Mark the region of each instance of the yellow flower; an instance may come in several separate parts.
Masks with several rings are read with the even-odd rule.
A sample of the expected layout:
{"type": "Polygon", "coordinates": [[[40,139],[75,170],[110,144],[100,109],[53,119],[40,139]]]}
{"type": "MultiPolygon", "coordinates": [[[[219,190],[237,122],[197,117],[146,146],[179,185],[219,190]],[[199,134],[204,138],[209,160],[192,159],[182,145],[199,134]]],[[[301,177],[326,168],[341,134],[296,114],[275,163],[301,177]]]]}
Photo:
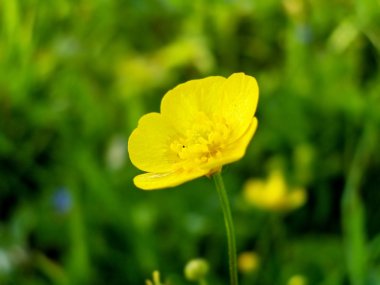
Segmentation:
{"type": "Polygon", "coordinates": [[[244,156],[246,149],[257,127],[258,120],[254,117],[258,101],[258,87],[255,79],[242,73],[236,73],[227,78],[214,76],[202,79],[192,80],[177,86],[165,94],[161,103],[160,113],[150,113],[143,116],[139,121],[138,126],[132,133],[128,142],[129,155],[132,162],[139,169],[146,172],[135,177],[134,182],[137,187],[146,190],[158,189],[176,186],[190,180],[220,171],[222,166],[240,159],[244,156]]]}
{"type": "Polygon", "coordinates": [[[256,252],[250,251],[245,251],[247,252],[242,252],[238,257],[238,267],[241,273],[250,273],[256,271],[258,268],[260,263],[260,259],[256,252]]]}
{"type": "Polygon", "coordinates": [[[267,181],[256,179],[248,180],[244,187],[243,194],[247,201],[259,208],[279,212],[284,212],[292,210],[302,206],[306,200],[306,191],[302,188],[289,189],[285,181],[282,173],[278,171],[273,171],[270,175],[267,181]]]}

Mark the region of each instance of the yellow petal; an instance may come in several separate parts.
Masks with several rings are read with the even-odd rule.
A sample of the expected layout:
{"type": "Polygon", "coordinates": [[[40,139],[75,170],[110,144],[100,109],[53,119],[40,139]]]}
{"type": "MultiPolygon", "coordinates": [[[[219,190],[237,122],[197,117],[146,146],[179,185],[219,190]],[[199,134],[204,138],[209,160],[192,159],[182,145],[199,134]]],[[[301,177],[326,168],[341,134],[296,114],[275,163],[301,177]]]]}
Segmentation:
{"type": "Polygon", "coordinates": [[[190,80],[190,81],[180,84],[165,94],[161,103],[161,113],[170,120],[179,132],[187,130],[191,128],[193,121],[197,117],[199,113],[203,112],[207,115],[209,115],[215,107],[217,103],[215,99],[219,100],[217,95],[220,94],[220,89],[223,83],[226,79],[219,76],[211,76],[203,79],[190,80]]]}
{"type": "Polygon", "coordinates": [[[236,73],[227,78],[216,76],[212,76],[202,79],[192,80],[179,85],[165,94],[161,103],[161,113],[171,121],[176,127],[178,131],[187,130],[191,127],[195,119],[197,119],[200,113],[204,114],[210,119],[223,117],[232,131],[231,140],[233,141],[242,135],[247,129],[256,110],[258,101],[258,86],[255,78],[241,73],[236,73]]]}
{"type": "Polygon", "coordinates": [[[134,178],[134,184],[139,188],[145,190],[156,190],[171,187],[177,186],[183,183],[208,174],[206,170],[202,170],[198,170],[186,171],[180,170],[163,173],[147,173],[139,175],[134,178]]]}
{"type": "Polygon", "coordinates": [[[270,191],[271,192],[273,196],[281,197],[281,198],[286,196],[287,188],[286,182],[284,178],[283,173],[279,171],[272,171],[268,179],[267,185],[268,191],[270,191]]]}
{"type": "MultiPolygon", "coordinates": [[[[232,137],[235,138],[239,138],[247,129],[256,111],[258,101],[259,91],[256,79],[243,73],[234,73],[224,83],[222,89],[222,93],[219,107],[218,105],[216,111],[223,115],[233,132],[232,137]]],[[[216,98],[214,100],[216,101],[220,98],[216,98]]]]}
{"type": "Polygon", "coordinates": [[[204,169],[214,169],[219,167],[223,165],[231,163],[240,159],[244,156],[248,145],[252,138],[256,130],[258,125],[258,121],[256,116],[249,121],[251,122],[248,128],[244,134],[238,139],[230,145],[222,152],[220,157],[215,158],[211,160],[207,163],[201,166],[204,169]]]}
{"type": "Polygon", "coordinates": [[[172,126],[158,113],[150,113],[143,116],[139,121],[138,126],[132,133],[128,142],[128,150],[131,161],[135,166],[141,170],[148,172],[167,172],[172,171],[174,165],[178,158],[174,153],[170,151],[170,144],[173,139],[178,136],[172,126]]]}

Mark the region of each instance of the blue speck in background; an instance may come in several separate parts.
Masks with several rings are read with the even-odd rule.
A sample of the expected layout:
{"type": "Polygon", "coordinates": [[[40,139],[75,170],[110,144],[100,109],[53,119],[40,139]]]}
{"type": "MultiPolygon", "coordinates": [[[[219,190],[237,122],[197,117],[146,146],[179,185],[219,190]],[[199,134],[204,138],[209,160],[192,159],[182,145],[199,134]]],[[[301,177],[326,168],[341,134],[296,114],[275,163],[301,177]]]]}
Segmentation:
{"type": "Polygon", "coordinates": [[[65,214],[69,212],[72,207],[72,198],[71,194],[67,188],[65,187],[59,187],[54,193],[52,199],[52,203],[54,208],[57,213],[61,214],[65,214]]]}

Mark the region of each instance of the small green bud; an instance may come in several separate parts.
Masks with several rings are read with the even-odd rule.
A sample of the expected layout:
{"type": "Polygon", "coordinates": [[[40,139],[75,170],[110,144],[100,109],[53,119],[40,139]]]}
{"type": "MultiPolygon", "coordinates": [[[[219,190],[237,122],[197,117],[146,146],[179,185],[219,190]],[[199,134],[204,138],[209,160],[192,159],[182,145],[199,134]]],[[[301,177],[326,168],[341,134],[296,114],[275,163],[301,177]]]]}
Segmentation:
{"type": "Polygon", "coordinates": [[[203,279],[205,277],[209,270],[209,266],[206,260],[199,258],[191,260],[186,264],[184,271],[185,277],[190,281],[199,281],[203,279]]]}

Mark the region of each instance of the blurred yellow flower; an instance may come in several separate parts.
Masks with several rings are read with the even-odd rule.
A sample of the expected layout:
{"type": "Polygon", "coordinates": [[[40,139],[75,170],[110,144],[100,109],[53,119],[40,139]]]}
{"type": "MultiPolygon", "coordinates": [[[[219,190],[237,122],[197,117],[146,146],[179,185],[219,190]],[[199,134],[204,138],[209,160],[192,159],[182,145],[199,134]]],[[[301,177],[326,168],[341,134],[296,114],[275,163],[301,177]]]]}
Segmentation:
{"type": "Polygon", "coordinates": [[[286,212],[301,207],[306,201],[306,191],[302,188],[295,188],[291,189],[287,186],[284,178],[282,172],[278,171],[273,171],[270,175],[267,181],[256,179],[252,179],[248,180],[243,189],[243,194],[247,202],[261,209],[279,212],[286,212]]]}
{"type": "Polygon", "coordinates": [[[307,281],[305,277],[301,275],[295,275],[291,277],[288,281],[287,285],[307,285],[307,281]]]}
{"type": "Polygon", "coordinates": [[[258,269],[260,262],[259,256],[255,252],[251,251],[245,251],[247,252],[242,252],[238,257],[238,267],[240,272],[245,273],[250,273],[255,271],[258,269]]]}
{"type": "Polygon", "coordinates": [[[258,120],[254,117],[258,101],[258,88],[256,79],[243,73],[236,73],[227,78],[215,76],[194,80],[179,85],[165,94],[162,100],[160,113],[150,113],[143,116],[139,121],[138,126],[132,133],[128,142],[128,148],[130,159],[135,166],[146,173],[136,176],[133,181],[137,187],[146,190],[158,189],[175,186],[204,175],[210,175],[221,170],[222,166],[240,159],[245,153],[247,147],[257,127],[258,120]]]}

